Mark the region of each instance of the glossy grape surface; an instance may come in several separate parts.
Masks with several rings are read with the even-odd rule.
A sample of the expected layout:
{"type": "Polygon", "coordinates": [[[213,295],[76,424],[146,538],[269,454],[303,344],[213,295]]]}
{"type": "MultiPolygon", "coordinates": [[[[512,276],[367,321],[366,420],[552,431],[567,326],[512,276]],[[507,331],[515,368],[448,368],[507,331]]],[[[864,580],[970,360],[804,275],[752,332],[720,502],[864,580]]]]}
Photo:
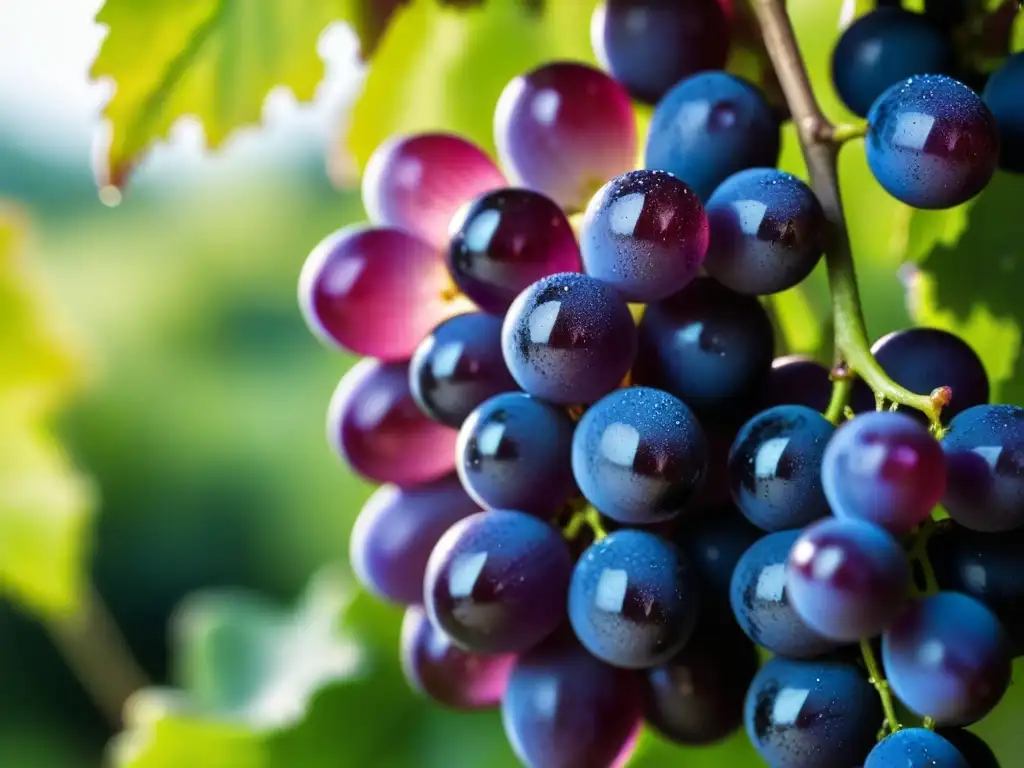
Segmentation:
{"type": "Polygon", "coordinates": [[[708,249],[708,221],[701,201],[684,182],[664,171],[635,170],[611,180],[598,191],[587,208],[581,236],[581,248],[584,266],[587,273],[612,285],[627,301],[644,303],[663,299],[682,289],[694,279],[708,249]]]}
{"type": "Polygon", "coordinates": [[[864,768],[905,768],[909,766],[927,766],[931,768],[974,768],[948,740],[931,730],[923,728],[905,728],[886,737],[869,754],[864,768]]]}
{"type": "Polygon", "coordinates": [[[423,598],[423,581],[429,556],[440,537],[456,522],[479,511],[479,507],[463,490],[455,474],[430,483],[404,488],[390,484],[379,487],[362,508],[352,530],[350,542],[350,563],[361,584],[383,599],[404,604],[419,604],[423,598]]]}
{"type": "Polygon", "coordinates": [[[622,523],[647,524],[671,519],[685,509],[700,488],[707,471],[707,443],[702,429],[691,411],[681,401],[665,392],[645,387],[631,387],[613,392],[588,409],[578,424],[573,438],[572,467],[580,492],[603,514],[622,523]]]}
{"type": "Polygon", "coordinates": [[[564,411],[523,393],[507,393],[488,400],[471,414],[461,428],[456,451],[459,476],[468,493],[480,504],[487,507],[516,509],[543,516],[556,513],[576,490],[571,463],[572,441],[575,424],[564,411]]]}
{"type": "Polygon", "coordinates": [[[939,725],[968,725],[980,719],[993,709],[1005,693],[1010,681],[1011,656],[1006,635],[996,616],[980,602],[966,595],[953,592],[941,592],[909,604],[899,618],[883,635],[882,652],[886,674],[894,692],[905,705],[919,715],[932,717],[939,725]]]}
{"type": "Polygon", "coordinates": [[[450,221],[460,207],[483,193],[507,185],[504,177],[492,159],[478,147],[460,136],[442,133],[427,133],[393,138],[379,145],[368,162],[362,181],[362,199],[369,218],[373,223],[405,229],[439,248],[447,244],[450,221]]]}
{"type": "Polygon", "coordinates": [[[454,454],[457,432],[432,420],[421,412],[412,397],[409,385],[408,363],[385,363],[365,358],[346,373],[332,396],[327,417],[327,434],[329,443],[354,471],[374,482],[413,485],[437,479],[454,470],[454,454]]]}
{"type": "Polygon", "coordinates": [[[422,608],[414,606],[407,609],[402,624],[400,644],[401,664],[406,679],[414,689],[445,707],[461,710],[489,709],[498,705],[504,692],[515,657],[510,655],[485,656],[471,653],[459,648],[441,631],[431,623],[422,608]]]}
{"type": "Polygon", "coordinates": [[[818,412],[804,406],[788,405],[775,407],[758,414],[741,428],[729,453],[728,466],[731,494],[737,506],[752,523],[768,532],[801,527],[831,513],[821,483],[821,467],[826,445],[836,429],[818,412]]]}
{"type": "Polygon", "coordinates": [[[568,211],[581,211],[597,188],[606,181],[634,167],[637,150],[635,122],[632,104],[625,89],[606,74],[585,64],[567,61],[550,63],[512,80],[502,92],[495,110],[495,139],[501,163],[513,184],[533,189],[546,195],[568,211]]]}
{"type": "Polygon", "coordinates": [[[505,361],[514,379],[528,393],[559,404],[591,403],[595,401],[619,385],[635,360],[637,331],[628,307],[610,286],[589,276],[571,273],[562,273],[538,281],[521,293],[511,306],[504,320],[502,339],[505,361]]]}
{"type": "Polygon", "coordinates": [[[455,311],[456,306],[443,297],[450,283],[442,257],[433,246],[399,229],[352,226],[329,235],[311,252],[302,269],[299,284],[299,304],[306,322],[312,332],[322,340],[357,354],[387,360],[408,360],[419,341],[436,325],[455,311]]]}
{"type": "Polygon", "coordinates": [[[865,519],[888,530],[895,535],[905,534],[923,521],[942,498],[946,485],[946,467],[942,449],[925,427],[909,416],[899,413],[883,411],[862,414],[842,424],[826,448],[822,466],[822,481],[825,494],[835,516],[865,519]]]}
{"type": "Polygon", "coordinates": [[[983,96],[997,123],[1000,137],[1000,165],[1003,169],[1016,173],[1024,173],[1024,104],[1020,95],[1024,90],[1024,52],[1019,52],[1009,57],[999,68],[993,72],[984,89],[983,96]]]}
{"type": "Polygon", "coordinates": [[[878,182],[896,199],[915,208],[942,209],[958,205],[974,197],[988,184],[998,164],[1000,144],[995,118],[980,97],[966,85],[941,74],[912,77],[887,89],[874,103],[868,116],[869,126],[866,142],[867,163],[878,182]]]}
{"type": "Polygon", "coordinates": [[[448,256],[449,268],[456,283],[466,296],[486,312],[502,316],[519,293],[537,280],[556,273],[581,271],[580,252],[574,233],[561,208],[548,197],[528,189],[502,189],[485,194],[463,209],[453,221],[448,256]]]}
{"type": "Polygon", "coordinates": [[[747,81],[721,71],[697,73],[679,82],[661,99],[654,111],[646,142],[644,160],[645,168],[667,171],[682,179],[705,201],[729,175],[747,168],[776,166],[780,145],[779,122],[762,93],[747,81]]]}

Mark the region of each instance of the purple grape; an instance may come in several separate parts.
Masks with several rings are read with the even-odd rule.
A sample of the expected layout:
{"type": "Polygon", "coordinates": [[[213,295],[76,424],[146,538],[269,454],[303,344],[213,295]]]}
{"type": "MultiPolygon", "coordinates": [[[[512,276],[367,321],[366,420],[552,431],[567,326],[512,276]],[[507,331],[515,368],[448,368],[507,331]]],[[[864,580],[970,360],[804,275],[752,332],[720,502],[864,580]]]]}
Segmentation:
{"type": "Polygon", "coordinates": [[[462,488],[457,476],[453,474],[436,481],[407,488],[390,484],[379,487],[363,507],[353,527],[350,542],[350,563],[360,583],[380,598],[402,604],[419,604],[423,598],[423,581],[429,556],[440,537],[456,522],[481,510],[462,488]]]}
{"type": "Polygon", "coordinates": [[[513,655],[485,656],[468,652],[459,648],[441,631],[431,623],[422,608],[414,606],[407,609],[402,624],[400,646],[402,670],[411,687],[445,707],[460,710],[488,709],[499,705],[506,688],[508,678],[516,659],[513,655]]]}
{"type": "Polygon", "coordinates": [[[528,393],[559,404],[577,404],[593,402],[617,387],[633,364],[636,352],[636,327],[627,305],[610,286],[592,277],[574,273],[561,273],[540,280],[524,290],[513,303],[505,317],[502,336],[505,361],[514,379],[528,393]]]}
{"type": "Polygon", "coordinates": [[[518,389],[503,360],[501,345],[501,319],[480,313],[466,313],[450,318],[434,329],[417,347],[410,364],[410,388],[417,405],[434,420],[458,429],[472,410],[491,396],[518,389]]]}
{"type": "Polygon", "coordinates": [[[966,595],[953,592],[940,593],[911,603],[883,635],[882,652],[886,674],[894,692],[907,707],[919,715],[931,717],[940,725],[968,725],[982,718],[996,706],[1006,691],[1010,681],[1011,656],[1005,632],[995,615],[981,603],[966,595]]]}
{"type": "Polygon", "coordinates": [[[435,547],[429,560],[425,580],[425,604],[432,621],[461,647],[474,652],[489,654],[522,652],[536,645],[564,621],[566,600],[572,565],[568,548],[558,530],[535,517],[517,511],[493,510],[465,518],[448,530],[435,547]]]}
{"type": "Polygon", "coordinates": [[[677,82],[697,72],[724,68],[730,48],[730,30],[727,16],[718,0],[693,0],[683,3],[661,0],[606,0],[594,10],[591,28],[592,46],[601,65],[636,98],[653,105],[677,82]]]}
{"type": "Polygon", "coordinates": [[[435,325],[453,312],[454,304],[444,298],[451,281],[438,251],[427,243],[398,229],[375,227],[349,227],[329,235],[310,254],[303,267],[299,284],[299,303],[307,324],[314,334],[325,341],[357,354],[388,360],[407,360],[419,342],[435,325]]]}
{"type": "Polygon", "coordinates": [[[932,768],[972,768],[963,755],[947,740],[933,731],[925,728],[906,728],[886,736],[869,754],[863,768],[903,768],[917,766],[928,766],[932,768]]]}
{"type": "Polygon", "coordinates": [[[642,722],[642,703],[639,679],[635,673],[609,666],[593,657],[573,641],[558,636],[521,656],[513,668],[502,704],[504,729],[515,754],[526,768],[621,768],[629,759],[640,733],[642,722]]]}
{"type": "Polygon", "coordinates": [[[587,273],[612,285],[627,301],[643,303],[664,299],[682,289],[695,278],[708,248],[708,221],[700,200],[685,183],[668,173],[660,171],[635,170],[624,174],[608,182],[594,196],[587,208],[581,236],[581,247],[584,266],[587,273]]]}
{"type": "MultiPolygon", "coordinates": [[[[765,409],[778,405],[803,405],[824,414],[830,402],[833,386],[829,371],[825,366],[806,356],[800,355],[790,355],[777,358],[773,361],[771,371],[759,398],[765,409]]],[[[857,413],[875,410],[874,396],[869,387],[861,379],[855,378],[848,404],[857,413]]]]}
{"type": "Polygon", "coordinates": [[[485,507],[515,509],[546,517],[560,511],[571,496],[578,495],[571,465],[572,440],[575,424],[564,411],[523,393],[507,393],[488,400],[470,414],[460,430],[457,448],[457,467],[463,486],[478,503],[485,507]]]}
{"type": "Polygon", "coordinates": [[[842,425],[826,447],[822,467],[822,485],[833,512],[837,517],[860,518],[880,526],[897,536],[903,535],[925,520],[942,498],[946,484],[946,467],[942,449],[925,427],[911,417],[896,412],[878,411],[860,415],[842,425]]]}
{"type": "Polygon", "coordinates": [[[560,207],[545,195],[527,189],[502,189],[485,194],[463,209],[453,223],[447,261],[453,277],[464,294],[486,312],[502,316],[519,293],[538,280],[551,274],[581,271],[580,253],[573,230],[560,207]]]}
{"type": "Polygon", "coordinates": [[[906,555],[897,541],[883,529],[862,520],[829,518],[818,522],[804,530],[793,546],[787,564],[786,588],[793,608],[805,624],[823,636],[840,641],[852,642],[878,635],[891,623],[905,602],[910,584],[910,570],[906,555]]]}
{"type": "MultiPolygon", "coordinates": [[[[889,334],[876,341],[872,348],[872,353],[888,375],[898,384],[916,393],[927,394],[940,387],[949,386],[952,391],[952,398],[941,414],[943,422],[947,422],[965,409],[989,402],[989,381],[984,367],[976,352],[964,341],[952,333],[934,328],[913,328],[889,334]]],[[[924,415],[913,412],[918,419],[925,419],[924,415]]]]}
{"type": "Polygon", "coordinates": [[[369,218],[372,222],[404,229],[439,247],[447,243],[450,222],[459,208],[483,193],[506,186],[506,181],[492,159],[476,146],[460,136],[442,133],[426,133],[392,138],[379,146],[369,160],[362,181],[362,199],[369,218]]]}
{"type": "Polygon", "coordinates": [[[1024,88],[1024,51],[1018,51],[1007,59],[993,72],[984,89],[983,96],[985,102],[992,112],[997,123],[1001,141],[1000,165],[1004,170],[1015,173],[1024,173],[1024,106],[1021,102],[1020,94],[1024,88]]]}
{"type": "Polygon", "coordinates": [[[936,732],[951,743],[962,755],[967,761],[969,768],[1000,768],[1000,764],[991,749],[982,738],[970,731],[960,728],[942,728],[936,732]]]}
{"type": "Polygon", "coordinates": [[[680,514],[695,497],[707,473],[707,443],[703,431],[691,411],[678,399],[664,392],[646,387],[631,387],[615,391],[588,409],[576,427],[572,450],[572,468],[579,490],[604,515],[625,524],[650,524],[668,520],[680,514]]]}
{"type": "Polygon", "coordinates": [[[625,89],[601,71],[579,62],[554,62],[515,78],[504,88],[495,110],[495,136],[500,161],[513,183],[546,194],[567,211],[581,211],[595,191],[605,180],[619,175],[634,167],[637,155],[636,129],[632,105],[625,89]]]}
{"type": "Polygon", "coordinates": [[[433,421],[421,412],[410,394],[408,363],[386,363],[366,358],[356,364],[342,379],[332,397],[327,418],[327,438],[335,450],[361,476],[374,482],[413,485],[437,479],[454,470],[457,431],[433,421]]]}

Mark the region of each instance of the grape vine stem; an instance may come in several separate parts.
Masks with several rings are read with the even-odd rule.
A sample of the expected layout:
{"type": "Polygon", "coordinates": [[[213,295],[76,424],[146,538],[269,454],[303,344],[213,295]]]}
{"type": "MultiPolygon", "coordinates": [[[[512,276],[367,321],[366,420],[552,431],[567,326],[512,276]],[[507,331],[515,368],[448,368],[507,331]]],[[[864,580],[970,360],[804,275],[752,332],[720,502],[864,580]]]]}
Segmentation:
{"type": "Polygon", "coordinates": [[[937,429],[943,401],[939,394],[916,394],[896,384],[884,371],[871,353],[857,283],[851,246],[839,188],[837,163],[840,146],[851,132],[831,123],[823,113],[814,94],[785,4],[785,0],[750,0],[762,30],[765,44],[797,129],[811,184],[822,205],[828,224],[825,246],[825,256],[834,314],[835,346],[844,363],[870,386],[877,396],[894,404],[914,408],[924,413],[937,429]]]}
{"type": "Polygon", "coordinates": [[[860,641],[862,656],[866,665],[870,683],[874,686],[879,695],[886,720],[886,727],[890,733],[900,730],[901,726],[897,717],[890,687],[882,672],[874,653],[870,640],[865,639],[860,641]]]}

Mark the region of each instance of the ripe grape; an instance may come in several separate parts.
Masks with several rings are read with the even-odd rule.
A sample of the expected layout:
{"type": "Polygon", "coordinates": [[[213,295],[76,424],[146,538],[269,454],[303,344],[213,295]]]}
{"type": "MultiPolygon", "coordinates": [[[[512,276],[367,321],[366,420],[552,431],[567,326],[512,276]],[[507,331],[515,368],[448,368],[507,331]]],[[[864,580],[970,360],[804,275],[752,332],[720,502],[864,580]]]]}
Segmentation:
{"type": "Polygon", "coordinates": [[[644,165],[648,169],[668,171],[687,183],[703,200],[707,200],[718,186],[730,175],[746,168],[776,166],[780,145],[780,124],[768,102],[757,88],[745,80],[721,71],[710,71],[693,75],[676,84],[657,104],[651,122],[645,149],[644,165]]]}
{"type": "MultiPolygon", "coordinates": [[[[771,371],[758,399],[765,409],[778,405],[803,405],[824,414],[830,402],[833,386],[828,368],[805,355],[787,355],[773,360],[771,371]]],[[[859,378],[854,378],[848,404],[855,413],[875,410],[874,396],[869,387],[859,378]]]]}
{"type": "Polygon", "coordinates": [[[664,663],[681,650],[691,636],[696,623],[698,607],[698,585],[687,560],[674,545],[650,532],[633,529],[623,529],[614,532],[589,547],[576,564],[570,584],[568,609],[570,622],[577,637],[586,649],[600,659],[615,666],[634,669],[648,668],[664,663]]]}
{"type": "Polygon", "coordinates": [[[989,747],[982,738],[972,732],[962,728],[941,728],[936,732],[951,743],[963,756],[967,761],[969,768],[1000,768],[999,762],[989,747]]]}
{"type": "Polygon", "coordinates": [[[701,201],[685,183],[663,171],[635,170],[611,180],[598,191],[587,208],[581,236],[581,251],[586,272],[612,285],[629,302],[648,302],[663,299],[685,287],[697,274],[708,247],[708,221],[701,201]]]}
{"type": "Polygon", "coordinates": [[[963,755],[947,740],[933,731],[925,728],[906,728],[889,735],[870,752],[863,768],[905,768],[909,766],[928,766],[932,768],[972,768],[963,755]]]}
{"type": "Polygon", "coordinates": [[[942,209],[958,205],[974,197],[988,184],[998,164],[1000,143],[995,118],[980,97],[966,85],[944,75],[926,75],[912,77],[887,89],[873,104],[868,116],[869,126],[866,144],[867,161],[875,178],[893,197],[915,208],[942,209]]]}
{"type": "Polygon", "coordinates": [[[861,765],[875,744],[875,738],[883,719],[879,696],[860,671],[850,664],[822,661],[801,661],[776,658],[764,664],[751,685],[745,702],[745,722],[748,735],[762,758],[773,768],[806,768],[810,766],[832,767],[861,765]]]}
{"type": "Polygon", "coordinates": [[[940,725],[968,725],[982,718],[995,707],[1004,694],[1010,682],[1011,656],[1006,635],[996,616],[980,602],[966,595],[953,592],[942,592],[911,603],[883,635],[882,654],[887,677],[894,692],[907,707],[919,715],[931,717],[940,725]]]}
{"type": "Polygon", "coordinates": [[[494,510],[475,514],[458,522],[443,535],[431,554],[424,583],[426,607],[432,621],[458,645],[468,650],[485,654],[520,653],[534,646],[557,628],[565,619],[565,604],[572,564],[568,548],[558,530],[535,517],[517,511],[494,510]]]}
{"type": "Polygon", "coordinates": [[[468,493],[481,505],[492,508],[515,509],[547,517],[558,511],[571,496],[577,493],[571,465],[572,440],[575,424],[565,412],[543,401],[522,393],[506,393],[486,401],[469,416],[460,430],[456,451],[459,476],[468,493]]]}
{"type": "Polygon", "coordinates": [[[730,31],[727,17],[718,0],[690,0],[685,3],[666,2],[662,0],[606,0],[595,9],[591,26],[591,35],[594,52],[604,68],[637,99],[654,105],[677,81],[701,71],[723,69],[729,52],[730,31]]]}
{"type": "Polygon", "coordinates": [[[773,357],[774,338],[770,318],[756,298],[735,293],[710,278],[698,278],[674,296],[648,306],[639,327],[639,346],[633,376],[634,382],[663,389],[678,397],[698,411],[734,409],[737,401],[752,396],[764,382],[770,370],[773,357]]]}
{"type": "Polygon", "coordinates": [[[299,304],[308,327],[320,339],[357,354],[388,360],[407,360],[419,342],[439,322],[453,313],[455,306],[443,297],[451,283],[443,259],[433,246],[399,229],[355,226],[337,231],[323,240],[310,254],[303,267],[299,283],[299,304]]]}
{"type": "Polygon", "coordinates": [[[872,347],[872,353],[888,375],[898,384],[913,392],[928,394],[938,387],[949,386],[953,397],[941,412],[944,423],[967,408],[989,402],[989,381],[983,364],[971,346],[957,336],[941,329],[919,327],[891,333],[879,339],[872,347]]]}
{"type": "Polygon", "coordinates": [[[821,259],[824,238],[825,218],[818,199],[806,183],[791,174],[774,169],[754,168],[738,172],[725,180],[713,193],[707,203],[710,238],[705,268],[708,274],[734,291],[752,295],[767,295],[785,290],[803,281],[821,259]]]}
{"type": "Polygon", "coordinates": [[[1019,52],[1009,57],[990,77],[983,92],[984,100],[994,116],[1000,135],[1000,168],[1016,173],[1024,173],[1024,106],[1020,97],[1024,90],[1024,52],[1019,52]]]}
{"type": "Polygon", "coordinates": [[[979,405],[962,412],[953,419],[942,442],[946,458],[948,480],[943,503],[951,517],[966,527],[980,531],[1001,532],[1024,526],[1024,408],[1008,405],[979,405]]]}
{"type": "Polygon", "coordinates": [[[698,491],[707,471],[707,443],[703,431],[691,411],[678,399],[664,392],[646,387],[631,387],[618,390],[600,400],[584,414],[575,431],[572,450],[572,468],[578,486],[585,498],[606,516],[625,524],[650,524],[673,518],[686,508],[698,491]]]}
{"type": "Polygon", "coordinates": [[[634,167],[637,152],[634,113],[627,91],[606,74],[583,63],[565,61],[548,64],[512,80],[503,90],[495,110],[495,138],[501,164],[515,185],[530,188],[547,195],[566,210],[579,212],[603,182],[634,167]]]}
{"type": "Polygon", "coordinates": [[[877,8],[862,16],[843,31],[834,49],[832,59],[832,77],[838,94],[848,108],[861,117],[866,116],[875,100],[889,87],[915,75],[938,74],[951,74],[956,64],[953,42],[946,32],[923,15],[900,8],[877,8]]]}
{"type": "Polygon", "coordinates": [[[825,637],[840,641],[852,642],[880,634],[892,621],[905,602],[910,584],[910,570],[906,555],[897,541],[883,529],[862,520],[829,518],[818,522],[803,531],[791,550],[787,566],[786,587],[793,607],[804,623],[825,637]]]}
{"type": "Polygon", "coordinates": [[[456,522],[479,511],[479,507],[463,490],[457,476],[453,474],[433,482],[405,488],[390,484],[379,487],[362,508],[355,522],[350,539],[350,564],[361,584],[379,597],[396,603],[417,604],[423,600],[423,581],[429,556],[440,537],[456,522]]]}
{"type": "Polygon", "coordinates": [[[516,656],[509,655],[485,656],[468,652],[458,647],[440,630],[432,624],[421,607],[413,606],[406,610],[401,629],[400,648],[402,670],[411,687],[445,707],[461,710],[475,710],[493,708],[500,703],[516,656]]]}
{"type": "Polygon", "coordinates": [[[799,535],[800,531],[782,531],[767,535],[755,542],[740,559],[733,572],[730,587],[730,602],[736,621],[751,640],[775,654],[796,658],[820,656],[836,648],[838,644],[815,632],[800,619],[791,604],[786,585],[786,563],[790,552],[799,535]]]}
{"type": "Polygon", "coordinates": [[[365,358],[345,374],[332,396],[327,417],[327,437],[334,449],[360,475],[374,482],[413,485],[437,479],[454,470],[454,451],[457,434],[455,430],[435,422],[421,412],[410,394],[408,363],[387,363],[365,358]]]}
{"type": "Polygon", "coordinates": [[[523,291],[508,310],[503,327],[503,351],[506,363],[514,379],[528,393],[559,404],[591,403],[595,401],[619,385],[632,365],[636,354],[636,327],[627,305],[610,286],[589,276],[572,273],[561,273],[540,280],[523,291]]]}
{"type": "Polygon", "coordinates": [[[581,271],[580,255],[574,232],[560,207],[548,197],[527,189],[500,189],[483,195],[464,208],[453,221],[448,256],[448,264],[454,280],[466,296],[486,312],[502,316],[518,294],[540,278],[563,272],[581,271]]]}
{"type": "Polygon", "coordinates": [[[796,528],[831,514],[821,483],[821,467],[825,447],[836,428],[818,412],[804,406],[786,405],[763,411],[745,424],[738,434],[729,453],[728,466],[731,494],[739,509],[754,524],[768,532],[796,528]]]}
{"type": "Polygon", "coordinates": [[[469,201],[486,192],[507,185],[504,177],[492,159],[478,147],[460,136],[443,133],[427,133],[395,137],[381,144],[374,152],[367,164],[362,181],[362,199],[369,219],[374,223],[404,229],[437,247],[447,244],[449,223],[458,209],[469,201]]]}
{"type": "Polygon", "coordinates": [[[822,482],[826,496],[835,516],[866,519],[896,535],[903,535],[926,519],[942,498],[946,485],[946,468],[942,449],[922,424],[901,413],[883,411],[862,414],[842,425],[826,447],[822,467],[822,482]]]}
{"type": "Polygon", "coordinates": [[[505,732],[516,755],[526,768],[571,768],[587,766],[623,766],[633,751],[642,726],[642,704],[639,680],[635,673],[610,666],[593,657],[574,641],[554,636],[538,647],[522,655],[513,668],[502,703],[502,713],[505,732]]]}

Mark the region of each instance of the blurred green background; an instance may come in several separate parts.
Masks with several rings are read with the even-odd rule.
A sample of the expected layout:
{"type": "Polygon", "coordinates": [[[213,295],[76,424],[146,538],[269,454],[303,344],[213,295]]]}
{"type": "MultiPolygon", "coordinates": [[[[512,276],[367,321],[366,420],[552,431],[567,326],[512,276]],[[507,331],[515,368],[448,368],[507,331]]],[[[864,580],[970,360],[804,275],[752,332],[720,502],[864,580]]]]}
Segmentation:
{"type": "MultiPolygon", "coordinates": [[[[300,131],[274,162],[235,161],[203,160],[171,179],[168,163],[143,175],[119,208],[100,204],[90,175],[87,143],[77,133],[71,151],[51,152],[0,123],[0,199],[14,200],[30,215],[30,260],[44,272],[64,317],[70,320],[86,349],[91,375],[85,392],[66,413],[59,429],[78,465],[95,479],[100,492],[92,562],[92,576],[145,669],[157,683],[176,679],[168,627],[182,598],[198,589],[244,586],[285,604],[299,596],[310,576],[326,563],[346,563],[348,529],[371,488],[351,475],[327,449],[322,424],[328,398],[350,360],[317,344],[304,327],[295,303],[296,278],[308,250],[325,234],[363,216],[357,193],[333,189],[324,170],[324,146],[300,131]]],[[[496,715],[452,715],[425,704],[407,690],[398,669],[396,643],[400,611],[359,599],[353,612],[354,631],[370,653],[367,676],[318,702],[317,721],[300,746],[283,748],[292,765],[468,768],[514,766],[496,715]]],[[[22,768],[97,766],[111,733],[40,627],[19,609],[0,603],[0,765],[22,768]]],[[[408,23],[390,49],[406,48],[405,59],[387,58],[377,79],[402,81],[402,65],[417,73],[404,88],[415,89],[425,76],[447,100],[430,113],[361,101],[356,110],[358,141],[370,142],[393,129],[448,121],[460,127],[485,125],[496,90],[528,61],[586,48],[586,29],[537,34],[522,51],[487,44],[506,23],[499,17],[473,20],[475,36],[408,23]],[[414,64],[444,41],[467,48],[447,63],[452,71],[425,75],[414,64]]],[[[912,221],[871,181],[856,142],[843,155],[844,180],[872,335],[909,325],[905,289],[896,272],[908,255],[921,256],[926,265],[945,221],[912,221]]],[[[794,349],[828,354],[824,283],[819,271],[806,288],[776,302],[780,327],[794,349]]],[[[1018,394],[1019,326],[968,313],[944,314],[936,307],[932,319],[943,324],[967,323],[981,339],[1000,342],[981,351],[1008,399],[1018,394]]],[[[678,751],[648,738],[635,764],[743,768],[759,764],[743,738],[702,752],[678,751]]],[[[1024,696],[1015,688],[1002,708],[979,726],[1010,768],[1020,765],[1024,741],[1015,723],[1024,713],[1024,696]]],[[[801,1],[799,21],[817,83],[825,83],[829,39],[813,30],[834,29],[839,3],[801,1]]],[[[799,157],[789,142],[784,163],[798,169],[799,157]]],[[[261,152],[258,136],[248,138],[248,156],[261,152]]],[[[587,17],[565,6],[566,18],[587,17]]],[[[1001,223],[1008,239],[1016,222],[1001,223]]]]}

